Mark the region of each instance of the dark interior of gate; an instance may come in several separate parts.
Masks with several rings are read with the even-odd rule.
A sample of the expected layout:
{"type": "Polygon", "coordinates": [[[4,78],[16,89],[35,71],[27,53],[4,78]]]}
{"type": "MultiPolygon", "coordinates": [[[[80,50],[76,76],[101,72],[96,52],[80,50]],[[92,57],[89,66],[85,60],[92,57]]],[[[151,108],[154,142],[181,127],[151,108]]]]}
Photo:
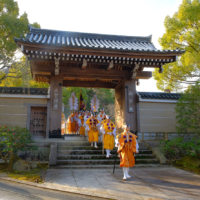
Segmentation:
{"type": "Polygon", "coordinates": [[[177,56],[182,54],[182,51],[174,50],[157,50],[154,46],[151,40],[151,36],[145,37],[138,37],[96,34],[62,31],[39,29],[29,26],[29,32],[25,38],[15,38],[16,43],[27,57],[30,62],[30,66],[33,78],[37,81],[42,82],[48,82],[50,85],[50,99],[47,113],[49,113],[49,132],[53,132],[59,131],[61,124],[62,100],[62,87],[77,87],[100,88],[110,88],[115,89],[115,121],[118,132],[124,123],[130,124],[132,130],[137,131],[136,83],[139,84],[139,79],[148,79],[152,77],[152,71],[142,71],[146,68],[158,68],[161,73],[163,69],[162,66],[177,60],[177,56]]]}

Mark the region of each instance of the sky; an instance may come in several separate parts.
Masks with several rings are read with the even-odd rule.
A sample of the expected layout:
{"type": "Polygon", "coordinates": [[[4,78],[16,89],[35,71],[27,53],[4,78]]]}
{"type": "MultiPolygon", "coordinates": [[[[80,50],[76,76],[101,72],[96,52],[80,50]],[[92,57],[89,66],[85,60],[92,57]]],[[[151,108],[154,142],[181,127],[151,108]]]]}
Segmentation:
{"type": "MultiPolygon", "coordinates": [[[[167,15],[172,16],[177,11],[179,6],[182,2],[182,0],[17,0],[21,14],[27,12],[30,23],[38,22],[43,29],[51,29],[58,30],[82,32],[106,34],[136,36],[147,36],[152,35],[152,40],[157,49],[161,49],[158,40],[165,32],[164,24],[164,20],[167,15]]],[[[140,80],[140,86],[137,87],[137,91],[154,92],[159,92],[156,86],[156,82],[153,78],[146,80],[140,80]]]]}

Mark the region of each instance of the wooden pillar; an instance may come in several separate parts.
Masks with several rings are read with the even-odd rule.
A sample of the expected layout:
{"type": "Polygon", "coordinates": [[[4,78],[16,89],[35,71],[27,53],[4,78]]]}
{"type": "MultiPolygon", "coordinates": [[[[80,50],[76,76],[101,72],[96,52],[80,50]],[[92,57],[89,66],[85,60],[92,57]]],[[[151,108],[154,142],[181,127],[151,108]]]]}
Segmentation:
{"type": "Polygon", "coordinates": [[[127,80],[123,81],[120,85],[115,88],[115,122],[117,129],[117,133],[119,133],[121,132],[123,128],[123,124],[127,123],[128,124],[130,125],[132,131],[137,131],[137,117],[136,98],[136,83],[135,85],[136,80],[134,79],[131,80],[127,80]]]}
{"type": "Polygon", "coordinates": [[[57,76],[51,76],[50,91],[50,127],[49,129],[50,131],[51,132],[55,130],[57,131],[59,130],[61,131],[62,109],[62,90],[63,76],[61,75],[57,76]]]}

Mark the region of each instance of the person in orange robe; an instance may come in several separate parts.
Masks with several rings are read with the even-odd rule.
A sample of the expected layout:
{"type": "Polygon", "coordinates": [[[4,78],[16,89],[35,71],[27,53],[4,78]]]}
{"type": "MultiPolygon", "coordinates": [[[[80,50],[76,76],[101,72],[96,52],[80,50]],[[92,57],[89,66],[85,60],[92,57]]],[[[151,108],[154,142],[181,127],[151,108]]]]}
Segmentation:
{"type": "Polygon", "coordinates": [[[79,124],[79,128],[80,127],[79,131],[80,135],[81,136],[85,137],[85,131],[84,120],[85,112],[81,112],[80,116],[79,117],[79,122],[78,120],[79,124]]]}
{"type": "Polygon", "coordinates": [[[71,122],[71,118],[72,112],[68,118],[67,122],[68,128],[68,134],[70,134],[72,129],[71,122]]]}
{"type": "Polygon", "coordinates": [[[131,176],[129,174],[129,168],[134,166],[135,164],[134,152],[135,153],[139,153],[138,149],[139,147],[136,139],[137,137],[136,135],[131,133],[130,130],[130,126],[128,125],[126,125],[124,131],[121,135],[117,137],[118,139],[118,144],[117,142],[118,148],[118,152],[120,155],[120,167],[124,168],[123,169],[124,176],[123,179],[126,180],[127,178],[131,178],[131,176]]]}
{"type": "Polygon", "coordinates": [[[74,120],[75,116],[73,112],[72,112],[68,119],[68,133],[71,134],[75,133],[76,132],[75,125],[76,127],[75,118],[74,120]]]}
{"type": "Polygon", "coordinates": [[[78,124],[79,119],[78,112],[75,112],[74,116],[75,130],[76,135],[77,134],[79,129],[79,122],[78,124]]]}
{"type": "Polygon", "coordinates": [[[98,136],[99,132],[98,127],[100,123],[98,119],[97,120],[93,114],[92,114],[90,118],[87,119],[86,124],[86,129],[88,132],[88,139],[90,143],[91,141],[91,146],[93,146],[93,141],[94,143],[94,147],[97,148],[98,148],[97,144],[98,140],[98,136]]]}
{"type": "Polygon", "coordinates": [[[114,144],[116,133],[115,134],[116,130],[115,125],[111,120],[110,116],[105,117],[108,118],[102,122],[105,122],[102,124],[100,129],[103,135],[104,150],[105,148],[106,150],[106,158],[110,158],[108,157],[112,156],[110,152],[114,149],[114,144]]]}

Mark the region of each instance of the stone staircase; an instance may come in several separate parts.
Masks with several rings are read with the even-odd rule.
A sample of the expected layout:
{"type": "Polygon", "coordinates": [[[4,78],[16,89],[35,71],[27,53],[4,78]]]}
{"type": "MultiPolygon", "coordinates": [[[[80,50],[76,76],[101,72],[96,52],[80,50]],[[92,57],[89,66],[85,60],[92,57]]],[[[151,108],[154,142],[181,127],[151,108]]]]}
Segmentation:
{"type": "MultiPolygon", "coordinates": [[[[108,158],[106,158],[106,153],[102,154],[102,142],[98,142],[98,149],[91,147],[89,142],[85,141],[67,141],[64,143],[58,143],[57,150],[57,166],[53,167],[54,168],[67,168],[71,169],[98,168],[113,168],[115,160],[116,152],[116,147],[112,152],[111,150],[112,157],[108,158]]],[[[159,166],[160,164],[159,160],[153,155],[151,150],[144,144],[146,143],[139,142],[139,154],[136,154],[136,166],[140,167],[159,166]]],[[[116,167],[117,169],[119,166],[120,161],[118,157],[117,156],[116,167]]]]}

